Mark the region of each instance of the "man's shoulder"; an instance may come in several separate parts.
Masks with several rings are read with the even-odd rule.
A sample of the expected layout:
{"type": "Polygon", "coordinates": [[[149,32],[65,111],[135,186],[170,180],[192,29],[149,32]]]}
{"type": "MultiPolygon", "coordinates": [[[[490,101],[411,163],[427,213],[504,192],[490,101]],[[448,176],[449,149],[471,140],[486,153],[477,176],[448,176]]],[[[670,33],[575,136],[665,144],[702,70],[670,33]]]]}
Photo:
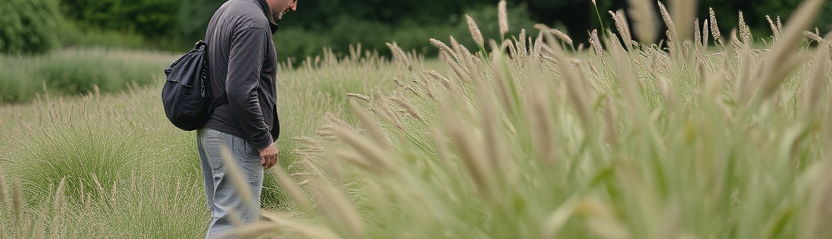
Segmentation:
{"type": "Polygon", "coordinates": [[[265,29],[269,29],[268,20],[260,7],[256,1],[248,0],[232,0],[227,2],[224,6],[226,13],[226,20],[232,20],[238,29],[260,28],[265,29]]]}

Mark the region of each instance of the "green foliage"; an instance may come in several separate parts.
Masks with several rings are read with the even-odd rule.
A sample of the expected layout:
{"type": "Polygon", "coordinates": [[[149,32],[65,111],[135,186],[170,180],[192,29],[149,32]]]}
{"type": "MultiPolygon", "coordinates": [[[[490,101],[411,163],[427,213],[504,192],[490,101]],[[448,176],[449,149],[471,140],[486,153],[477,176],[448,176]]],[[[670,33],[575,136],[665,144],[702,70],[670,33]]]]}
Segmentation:
{"type": "MultiPolygon", "coordinates": [[[[54,94],[25,105],[7,105],[0,107],[0,150],[7,153],[0,155],[0,169],[9,177],[23,180],[26,203],[23,207],[24,216],[34,222],[25,228],[11,226],[7,220],[0,222],[0,232],[25,229],[24,234],[46,233],[64,238],[86,238],[92,235],[111,235],[115,237],[194,238],[204,234],[207,219],[199,165],[193,133],[176,130],[165,120],[158,98],[161,81],[149,87],[132,87],[130,91],[113,94],[95,94],[57,99],[54,94]],[[52,215],[55,188],[61,179],[65,179],[66,209],[52,215]],[[52,234],[51,228],[34,226],[38,221],[53,222],[60,230],[52,234]],[[54,221],[52,216],[60,216],[63,220],[54,221]],[[74,223],[83,219],[83,225],[74,223]]],[[[278,143],[281,149],[280,164],[287,168],[304,153],[298,150],[303,143],[296,139],[313,134],[325,118],[344,117],[347,92],[366,93],[377,87],[387,91],[394,87],[392,79],[406,76],[394,64],[376,55],[357,54],[341,59],[328,50],[323,56],[297,66],[280,65],[278,105],[284,127],[278,143]]],[[[78,60],[101,57],[114,61],[120,59],[101,52],[115,52],[134,63],[145,62],[170,63],[172,55],[153,53],[88,50],[74,50],[78,60]]],[[[283,210],[289,208],[286,195],[272,176],[267,176],[261,200],[264,208],[283,210]]],[[[32,58],[8,58],[25,66],[32,58]]],[[[416,64],[413,69],[420,69],[422,65],[416,64]]],[[[351,123],[358,122],[346,116],[351,123]]]]}
{"type": "Polygon", "coordinates": [[[156,37],[164,34],[176,32],[178,20],[177,14],[179,10],[180,1],[174,0],[140,0],[136,1],[118,0],[61,0],[61,11],[70,19],[74,21],[83,29],[117,30],[123,32],[135,32],[147,37],[156,37]]]}
{"type": "Polygon", "coordinates": [[[205,31],[210,20],[216,9],[217,9],[227,0],[192,0],[182,4],[179,9],[178,16],[178,28],[185,39],[203,39],[205,31]]]}
{"type": "MultiPolygon", "coordinates": [[[[323,30],[314,31],[300,29],[291,23],[285,24],[274,36],[279,60],[282,61],[288,58],[292,58],[296,64],[308,56],[321,55],[324,48],[330,49],[337,55],[344,55],[348,53],[351,47],[360,44],[363,48],[377,51],[381,55],[390,55],[390,51],[385,44],[394,42],[407,51],[415,50],[417,53],[433,57],[438,53],[437,49],[431,45],[429,38],[446,39],[450,36],[470,36],[464,16],[449,20],[449,22],[442,24],[423,24],[413,21],[406,21],[393,26],[387,24],[355,18],[348,16],[341,16],[335,24],[323,30]]],[[[473,17],[481,27],[482,33],[487,37],[499,39],[497,11],[495,7],[481,7],[468,10],[467,13],[473,17]]],[[[528,17],[528,12],[523,6],[508,8],[509,14],[510,34],[518,34],[521,29],[532,30],[535,22],[528,17]]],[[[459,41],[473,45],[473,40],[469,37],[460,37],[459,41]]]]}
{"type": "MultiPolygon", "coordinates": [[[[25,102],[32,99],[37,93],[41,93],[45,90],[56,94],[75,95],[91,92],[96,89],[102,92],[112,92],[124,90],[131,84],[136,84],[142,86],[158,82],[160,78],[164,76],[162,70],[169,62],[160,61],[155,55],[124,51],[99,49],[89,50],[70,49],[55,52],[45,55],[29,57],[11,56],[0,56],[0,73],[0,87],[0,103],[11,102],[25,102]]],[[[161,59],[173,61],[173,57],[169,56],[161,59]]]]}
{"type": "MultiPolygon", "coordinates": [[[[512,41],[495,50],[471,52],[453,43],[443,53],[449,70],[438,72],[413,71],[393,92],[377,93],[353,104],[352,115],[360,121],[360,128],[332,118],[319,129],[319,137],[304,139],[304,157],[293,166],[306,169],[294,177],[307,191],[289,194],[306,216],[294,220],[276,217],[280,222],[241,228],[237,232],[257,233],[269,228],[263,236],[301,236],[318,235],[322,238],[778,238],[829,238],[832,234],[829,226],[832,185],[832,161],[828,158],[832,136],[830,102],[832,94],[823,90],[830,84],[829,41],[817,48],[799,49],[803,29],[809,26],[816,8],[807,8],[791,21],[773,43],[758,51],[744,44],[727,44],[705,50],[711,41],[688,44],[667,43],[674,48],[637,44],[626,50],[619,39],[605,39],[607,46],[586,53],[560,47],[551,31],[531,43],[512,41]]],[[[394,50],[401,72],[418,59],[394,50]]]]}
{"type": "Polygon", "coordinates": [[[54,0],[4,0],[0,5],[0,45],[0,53],[22,54],[41,53],[48,51],[57,45],[58,41],[58,34],[61,24],[62,18],[58,10],[57,2],[54,0]]]}

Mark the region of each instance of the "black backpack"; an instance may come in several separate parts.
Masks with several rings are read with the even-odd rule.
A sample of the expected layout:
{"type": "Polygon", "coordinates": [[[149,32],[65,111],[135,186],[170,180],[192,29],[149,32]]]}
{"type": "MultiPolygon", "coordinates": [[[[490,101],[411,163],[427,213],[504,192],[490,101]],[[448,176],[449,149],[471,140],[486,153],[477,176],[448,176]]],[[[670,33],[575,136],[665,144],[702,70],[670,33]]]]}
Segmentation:
{"type": "Polygon", "coordinates": [[[225,92],[219,97],[213,97],[208,76],[208,68],[207,45],[204,41],[200,41],[195,44],[194,48],[174,62],[169,67],[164,70],[166,76],[166,80],[161,93],[162,101],[164,105],[165,114],[172,124],[183,130],[189,131],[201,128],[206,123],[214,109],[228,101],[225,92]]]}

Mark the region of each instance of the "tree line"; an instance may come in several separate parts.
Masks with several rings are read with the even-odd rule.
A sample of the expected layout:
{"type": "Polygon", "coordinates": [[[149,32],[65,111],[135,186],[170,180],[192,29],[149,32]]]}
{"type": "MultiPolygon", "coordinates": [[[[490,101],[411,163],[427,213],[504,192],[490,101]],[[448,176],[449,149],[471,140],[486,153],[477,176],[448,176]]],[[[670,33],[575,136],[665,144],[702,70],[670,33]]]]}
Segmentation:
{"type": "MultiPolygon", "coordinates": [[[[429,44],[426,37],[447,38],[446,34],[463,37],[466,13],[476,15],[481,28],[489,28],[496,15],[497,0],[402,0],[398,1],[380,0],[350,1],[338,0],[299,0],[298,12],[287,14],[281,24],[285,32],[284,57],[301,57],[305,54],[312,54],[328,45],[336,51],[347,49],[348,45],[360,42],[371,48],[385,48],[383,43],[390,41],[402,41],[404,46],[430,53],[429,44]],[[304,44],[289,42],[301,40],[304,44]]],[[[39,52],[57,44],[54,34],[64,28],[80,31],[108,31],[131,34],[142,37],[149,41],[175,42],[180,44],[166,44],[169,50],[186,50],[194,40],[201,39],[210,16],[225,0],[4,0],[0,5],[0,25],[4,26],[0,34],[0,52],[39,52]],[[34,34],[43,31],[40,37],[19,37],[34,34]]],[[[625,0],[511,0],[507,2],[514,15],[512,25],[530,30],[533,23],[541,23],[561,29],[578,41],[583,41],[588,30],[598,28],[602,25],[611,26],[611,20],[606,11],[627,8],[625,0]]],[[[708,16],[708,6],[713,7],[724,33],[737,25],[737,13],[742,10],[746,23],[756,32],[768,32],[768,23],[764,16],[781,16],[784,22],[791,11],[799,5],[800,0],[700,0],[699,16],[701,20],[708,16]]],[[[832,28],[832,3],[827,2],[816,25],[824,32],[832,28]]],[[[275,37],[280,41],[280,31],[275,37]]]]}

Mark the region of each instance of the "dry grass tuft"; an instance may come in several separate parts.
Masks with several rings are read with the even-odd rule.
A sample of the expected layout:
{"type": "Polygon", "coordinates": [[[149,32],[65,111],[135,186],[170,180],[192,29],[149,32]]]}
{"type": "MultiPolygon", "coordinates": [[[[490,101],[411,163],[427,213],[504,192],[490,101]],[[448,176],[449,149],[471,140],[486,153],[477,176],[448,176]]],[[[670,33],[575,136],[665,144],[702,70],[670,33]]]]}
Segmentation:
{"type": "Polygon", "coordinates": [[[793,54],[798,48],[798,43],[803,39],[803,32],[814,20],[824,0],[805,0],[791,16],[778,41],[774,43],[769,53],[767,53],[763,62],[754,70],[758,73],[756,78],[760,79],[759,92],[759,98],[764,99],[771,97],[790,73],[803,62],[803,59],[793,54]]]}

